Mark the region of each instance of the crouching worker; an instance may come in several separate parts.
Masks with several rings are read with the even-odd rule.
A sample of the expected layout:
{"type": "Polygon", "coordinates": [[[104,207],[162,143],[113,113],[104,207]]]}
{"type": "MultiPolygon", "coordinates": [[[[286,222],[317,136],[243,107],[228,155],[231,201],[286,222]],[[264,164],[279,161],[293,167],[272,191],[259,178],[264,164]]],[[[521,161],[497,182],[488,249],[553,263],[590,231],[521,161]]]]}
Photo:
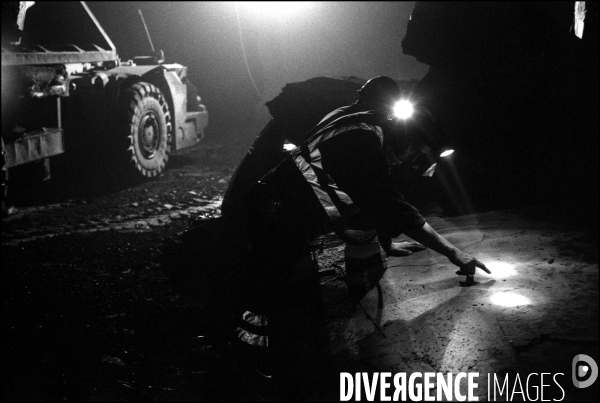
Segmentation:
{"type": "Polygon", "coordinates": [[[242,308],[238,315],[237,338],[239,345],[247,347],[248,355],[255,364],[258,376],[269,383],[276,399],[292,399],[298,396],[291,369],[294,365],[291,360],[302,347],[302,341],[290,335],[298,310],[304,303],[305,296],[289,281],[299,261],[310,260],[310,243],[315,237],[333,230],[346,242],[363,241],[377,232],[389,240],[403,234],[445,256],[459,268],[458,274],[474,276],[477,267],[490,273],[483,263],[457,248],[436,232],[413,206],[406,202],[389,173],[386,149],[392,151],[398,160],[411,161],[423,148],[422,140],[414,136],[403,136],[404,126],[399,121],[389,118],[395,98],[387,96],[381,96],[370,103],[370,110],[342,115],[309,134],[302,144],[247,192],[245,205],[250,235],[250,254],[245,276],[245,291],[240,301],[242,308]]]}

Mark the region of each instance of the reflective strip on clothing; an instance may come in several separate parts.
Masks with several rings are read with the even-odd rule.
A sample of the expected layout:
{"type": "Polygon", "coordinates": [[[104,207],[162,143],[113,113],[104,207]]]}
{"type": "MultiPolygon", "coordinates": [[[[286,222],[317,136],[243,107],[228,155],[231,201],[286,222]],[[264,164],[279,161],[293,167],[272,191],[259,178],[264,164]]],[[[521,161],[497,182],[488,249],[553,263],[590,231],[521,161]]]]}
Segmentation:
{"type": "Polygon", "coordinates": [[[319,147],[323,142],[340,134],[353,130],[359,130],[374,131],[383,145],[383,130],[378,126],[371,125],[364,123],[358,123],[334,128],[312,139],[305,145],[292,152],[293,160],[300,171],[313,190],[316,196],[332,223],[338,223],[342,222],[344,216],[352,216],[356,214],[360,211],[349,196],[338,188],[338,187],[328,174],[323,171],[322,164],[322,158],[319,147]]]}
{"type": "Polygon", "coordinates": [[[267,335],[256,334],[255,332],[248,330],[251,329],[262,334],[262,330],[267,331],[268,319],[266,315],[259,315],[249,311],[245,311],[242,316],[242,322],[237,328],[236,335],[239,340],[249,345],[269,347],[269,339],[267,335]],[[244,330],[244,327],[249,328],[244,330]]]}
{"type": "Polygon", "coordinates": [[[267,326],[268,324],[268,319],[266,316],[253,313],[249,311],[245,311],[242,317],[243,320],[254,326],[267,326]]]}
{"type": "Polygon", "coordinates": [[[264,347],[268,347],[269,343],[269,338],[266,336],[258,335],[238,327],[236,331],[236,335],[238,339],[242,342],[250,345],[264,347]]]}
{"type": "Polygon", "coordinates": [[[383,144],[383,132],[381,127],[368,124],[364,123],[357,123],[359,124],[354,124],[343,126],[329,130],[323,134],[313,139],[308,144],[309,148],[315,149],[323,142],[337,135],[348,131],[355,130],[361,130],[374,131],[379,138],[381,143],[383,144]]]}
{"type": "MultiPolygon", "coordinates": [[[[322,185],[320,184],[315,171],[311,165],[299,154],[294,157],[294,161],[304,177],[313,190],[321,205],[324,209],[327,215],[332,222],[338,222],[342,221],[342,217],[337,207],[328,193],[324,190],[322,185]]],[[[349,197],[347,202],[352,203],[349,197]]],[[[327,187],[331,188],[331,183],[327,187]]]]}

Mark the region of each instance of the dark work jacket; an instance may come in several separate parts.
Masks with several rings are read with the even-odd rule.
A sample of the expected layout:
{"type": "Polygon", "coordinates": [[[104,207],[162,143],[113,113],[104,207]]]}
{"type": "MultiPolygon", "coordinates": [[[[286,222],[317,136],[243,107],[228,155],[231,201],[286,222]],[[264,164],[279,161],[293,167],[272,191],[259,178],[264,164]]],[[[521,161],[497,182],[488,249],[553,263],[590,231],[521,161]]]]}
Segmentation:
{"type": "Polygon", "coordinates": [[[311,186],[299,168],[297,157],[302,154],[308,156],[311,150],[306,149],[311,145],[321,158],[318,167],[322,169],[319,180],[319,187],[330,194],[333,190],[329,186],[333,183],[336,190],[349,197],[351,204],[334,202],[340,211],[341,224],[356,229],[376,229],[387,233],[394,237],[410,229],[422,226],[426,222],[416,209],[405,201],[397,186],[390,177],[383,147],[383,134],[388,128],[389,123],[385,117],[370,111],[343,116],[309,134],[301,147],[265,176],[261,182],[270,185],[281,205],[286,206],[283,218],[299,231],[307,231],[313,234],[320,232],[330,224],[335,224],[331,214],[327,214],[315,191],[315,181],[311,186]]]}

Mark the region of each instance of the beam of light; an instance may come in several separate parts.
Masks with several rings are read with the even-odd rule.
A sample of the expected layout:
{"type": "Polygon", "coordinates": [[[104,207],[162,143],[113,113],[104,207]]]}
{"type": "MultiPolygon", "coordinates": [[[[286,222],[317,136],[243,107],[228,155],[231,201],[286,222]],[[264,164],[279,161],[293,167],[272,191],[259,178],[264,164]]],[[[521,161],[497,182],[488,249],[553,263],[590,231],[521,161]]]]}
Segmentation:
{"type": "Polygon", "coordinates": [[[414,112],[414,108],[411,102],[410,102],[406,100],[401,100],[397,102],[396,102],[393,108],[394,114],[397,117],[404,120],[409,118],[410,117],[411,117],[414,112]]]}
{"type": "Polygon", "coordinates": [[[289,16],[297,14],[304,11],[314,5],[314,2],[283,1],[277,2],[278,1],[270,2],[257,2],[249,1],[247,2],[236,2],[236,6],[237,6],[251,12],[258,14],[270,16],[289,16]]]}
{"type": "Polygon", "coordinates": [[[298,147],[291,143],[287,143],[283,145],[283,149],[286,151],[292,151],[296,149],[298,147]]]}
{"type": "Polygon", "coordinates": [[[505,278],[514,276],[518,274],[513,265],[508,263],[502,262],[484,262],[485,266],[493,273],[488,275],[487,273],[479,272],[478,274],[489,276],[495,278],[505,278]]]}
{"type": "Polygon", "coordinates": [[[440,154],[440,157],[446,157],[454,153],[454,150],[452,149],[448,149],[450,150],[446,150],[440,154]]]}
{"type": "Polygon", "coordinates": [[[469,198],[461,179],[451,157],[443,160],[448,168],[447,170],[440,170],[441,177],[440,180],[446,192],[449,196],[458,214],[472,214],[474,211],[472,204],[469,198]],[[458,196],[456,193],[458,190],[458,196]]]}
{"type": "Polygon", "coordinates": [[[513,307],[531,304],[531,300],[528,298],[519,294],[511,292],[499,292],[494,294],[490,298],[491,302],[496,305],[507,307],[513,307]]]}

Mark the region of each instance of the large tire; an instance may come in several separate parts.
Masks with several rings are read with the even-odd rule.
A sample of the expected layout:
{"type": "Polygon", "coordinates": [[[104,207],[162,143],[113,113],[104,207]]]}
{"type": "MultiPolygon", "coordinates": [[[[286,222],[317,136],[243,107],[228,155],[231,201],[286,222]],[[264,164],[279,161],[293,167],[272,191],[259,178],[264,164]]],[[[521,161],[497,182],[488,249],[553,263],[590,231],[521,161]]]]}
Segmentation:
{"type": "Polygon", "coordinates": [[[124,95],[124,101],[127,109],[126,122],[128,128],[126,149],[128,166],[136,173],[148,178],[156,177],[163,172],[168,161],[172,138],[172,121],[168,105],[161,91],[154,85],[140,81],[128,88],[124,95]]]}
{"type": "Polygon", "coordinates": [[[0,173],[1,195],[2,199],[1,201],[2,217],[8,215],[8,168],[6,167],[6,163],[4,147],[4,142],[1,138],[1,157],[0,161],[1,167],[0,173]]]}

